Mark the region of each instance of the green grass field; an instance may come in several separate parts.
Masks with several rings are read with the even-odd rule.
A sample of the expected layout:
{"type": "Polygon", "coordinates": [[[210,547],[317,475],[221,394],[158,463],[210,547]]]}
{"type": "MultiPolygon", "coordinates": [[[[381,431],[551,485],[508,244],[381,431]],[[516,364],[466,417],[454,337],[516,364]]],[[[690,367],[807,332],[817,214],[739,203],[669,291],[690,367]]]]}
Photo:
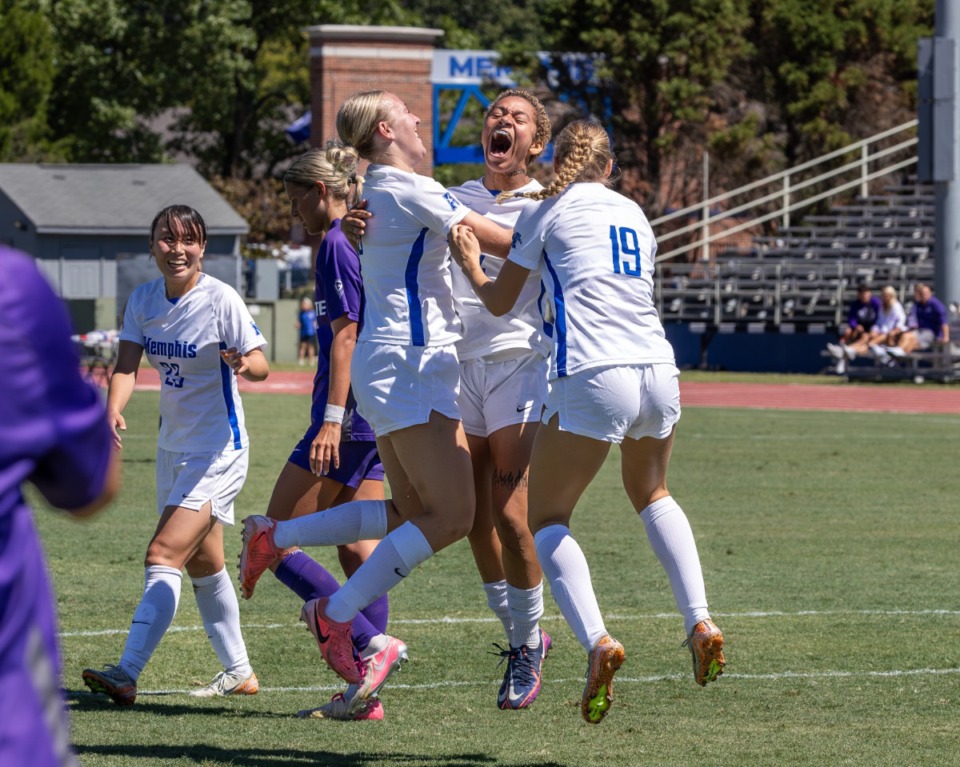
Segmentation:
{"type": "MultiPolygon", "coordinates": [[[[38,513],[58,596],[67,688],[77,749],[84,766],[117,765],[300,765],[438,767],[629,765],[960,765],[960,616],[957,503],[960,479],[954,463],[960,438],[960,417],[687,408],[683,414],[671,469],[671,490],[689,516],[698,540],[712,613],[726,634],[728,671],[717,683],[701,689],[693,683],[682,627],[664,576],[619,485],[619,456],[614,452],[573,517],[573,530],[587,554],[608,628],[626,647],[627,661],[617,678],[615,707],[600,726],[588,726],[578,716],[586,657],[548,595],[544,625],[555,639],[540,699],[526,712],[498,712],[494,700],[502,672],[490,650],[505,638],[489,612],[465,541],[438,554],[391,593],[392,631],[409,643],[411,661],[384,691],[385,721],[349,723],[296,719],[296,710],[318,706],[340,687],[298,617],[299,600],[267,574],[250,602],[241,602],[245,638],[263,691],[249,698],[198,700],[184,694],[197,682],[207,682],[220,669],[204,635],[187,580],[173,626],[140,679],[140,695],[134,708],[120,709],[106,698],[88,695],[79,675],[83,667],[117,661],[142,586],[144,550],[155,526],[153,470],[158,395],[139,391],[128,409],[123,492],[112,508],[83,524],[49,512],[38,513]]],[[[244,396],[253,445],[250,475],[237,507],[237,518],[261,512],[309,410],[306,396],[244,396]]],[[[228,534],[228,561],[233,570],[241,539],[237,527],[228,534]]],[[[331,551],[311,551],[333,570],[331,551]]]]}

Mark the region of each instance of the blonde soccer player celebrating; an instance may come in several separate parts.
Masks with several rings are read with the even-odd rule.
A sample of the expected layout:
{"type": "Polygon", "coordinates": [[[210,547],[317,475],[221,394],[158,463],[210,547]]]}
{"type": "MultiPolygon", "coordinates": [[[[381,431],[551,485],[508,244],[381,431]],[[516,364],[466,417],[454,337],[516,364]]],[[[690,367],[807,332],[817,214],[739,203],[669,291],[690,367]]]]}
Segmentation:
{"type": "MultiPolygon", "coordinates": [[[[504,256],[509,252],[510,232],[469,209],[437,182],[415,173],[414,168],[427,154],[417,130],[420,120],[395,93],[369,90],[346,99],[337,114],[339,138],[370,163],[364,197],[374,215],[359,249],[365,298],[362,329],[351,362],[351,376],[359,412],[375,430],[378,451],[393,493],[389,500],[354,500],[313,515],[277,522],[261,516],[248,520],[241,555],[241,579],[250,588],[284,548],[296,545],[340,545],[366,539],[382,539],[371,554],[336,593],[306,602],[301,615],[316,638],[325,662],[349,684],[361,683],[354,658],[352,621],[360,610],[400,583],[423,561],[470,533],[476,513],[472,466],[457,402],[460,381],[456,344],[461,334],[454,306],[446,238],[452,227],[462,221],[479,231],[489,252],[504,256]]],[[[354,701],[359,706],[368,694],[360,684],[354,701]]]]}
{"type": "Polygon", "coordinates": [[[623,646],[606,631],[583,552],[568,529],[575,504],[600,469],[613,443],[621,445],[623,487],[644,523],[649,542],[668,575],[677,606],[683,616],[697,684],[705,685],[723,672],[723,635],[710,619],[698,551],[687,517],[666,488],[666,474],[676,426],[680,416],[678,370],[653,301],[654,235],[640,207],[607,187],[614,161],[605,129],[593,122],[578,121],[566,126],[555,142],[555,180],[542,191],[526,194],[542,205],[522,211],[515,227],[511,253],[495,281],[488,278],[480,267],[480,245],[468,225],[455,226],[451,234],[452,253],[486,307],[495,315],[510,311],[531,271],[538,270],[545,290],[542,308],[545,331],[553,340],[550,394],[530,460],[529,519],[539,560],[561,612],[588,655],[587,681],[580,708],[587,723],[599,723],[613,702],[613,676],[625,659],[623,646]]]}
{"type": "MultiPolygon", "coordinates": [[[[459,269],[452,272],[453,294],[462,332],[455,349],[460,362],[460,391],[457,400],[473,466],[477,503],[474,523],[468,538],[489,607],[506,631],[508,649],[498,648],[506,669],[496,698],[501,710],[524,709],[533,704],[540,693],[543,662],[551,646],[551,638],[538,624],[543,612],[542,574],[527,521],[527,488],[530,454],[546,396],[550,340],[542,333],[539,309],[540,278],[533,272],[511,311],[497,318],[487,311],[459,269]]],[[[532,192],[543,188],[527,171],[546,148],[553,130],[544,106],[532,92],[510,88],[497,95],[485,113],[481,135],[484,158],[484,175],[448,190],[469,209],[504,227],[512,227],[523,207],[538,204],[524,196],[513,196],[503,205],[495,200],[501,192],[532,192]]],[[[372,211],[352,209],[343,227],[359,242],[372,211]]],[[[486,253],[480,259],[487,275],[495,279],[504,258],[486,253]]]]}

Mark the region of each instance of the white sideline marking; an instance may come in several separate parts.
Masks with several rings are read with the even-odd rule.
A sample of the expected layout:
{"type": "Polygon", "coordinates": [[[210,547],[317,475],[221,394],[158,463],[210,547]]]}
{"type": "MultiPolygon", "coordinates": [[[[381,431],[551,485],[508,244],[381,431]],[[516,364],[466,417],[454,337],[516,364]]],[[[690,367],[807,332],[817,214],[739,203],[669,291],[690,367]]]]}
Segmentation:
{"type": "MultiPolygon", "coordinates": [[[[859,615],[902,616],[960,616],[960,610],[931,609],[927,610],[808,610],[791,612],[781,611],[758,611],[713,613],[714,618],[766,618],[859,615]]],[[[424,619],[390,619],[390,625],[445,625],[496,623],[500,620],[494,617],[444,617],[424,619]]],[[[609,613],[604,616],[606,620],[627,621],[658,620],[679,620],[678,613],[664,613],[640,615],[631,615],[615,613],[609,613]]],[[[61,638],[107,636],[128,633],[128,629],[103,629],[105,630],[67,631],[58,633],[61,638]]],[[[298,621],[290,623],[242,624],[242,630],[262,630],[285,629],[302,624],[298,621]]],[[[171,626],[166,633],[191,632],[202,632],[206,629],[202,626],[171,626]]],[[[558,622],[563,619],[559,616],[544,615],[541,622],[558,622]]]]}
{"type": "MultiPolygon", "coordinates": [[[[880,678],[938,676],[960,674],[960,668],[943,669],[925,668],[916,669],[881,671],[859,671],[785,672],[774,674],[749,674],[725,673],[717,683],[721,684],[735,680],[780,681],[793,679],[880,678]]],[[[471,687],[488,688],[498,680],[482,679],[467,681],[447,681],[436,683],[410,684],[396,682],[391,679],[389,688],[417,691],[471,687]]],[[[333,685],[278,687],[261,687],[259,691],[267,693],[328,693],[342,690],[344,684],[333,685]]],[[[648,684],[664,682],[689,680],[690,673],[639,677],[616,676],[616,684],[648,684]]],[[[158,696],[188,694],[193,689],[137,690],[137,696],[158,696]]],[[[568,684],[583,685],[583,677],[557,679],[548,678],[549,685],[568,684]]],[[[93,692],[71,691],[72,696],[95,696],[93,692]]]]}
{"type": "MultiPolygon", "coordinates": [[[[935,669],[926,668],[880,671],[859,671],[785,672],[766,674],[725,673],[722,680],[746,680],[775,681],[797,679],[888,678],[949,675],[960,674],[960,668],[935,669]]],[[[768,618],[859,615],[900,616],[960,616],[960,610],[855,610],[758,611],[713,613],[716,618],[768,618]]],[[[495,617],[444,617],[429,619],[405,619],[391,620],[391,625],[422,625],[499,623],[495,617]]],[[[488,687],[497,680],[477,679],[469,681],[448,681],[437,683],[408,684],[391,681],[390,687],[398,689],[419,690],[471,687],[488,687]]],[[[261,692],[280,693],[328,693],[342,690],[343,683],[327,685],[286,687],[261,687],[261,692]]],[[[689,672],[664,675],[636,677],[616,676],[617,683],[645,684],[689,679],[689,672]]],[[[680,620],[676,612],[640,615],[606,614],[605,619],[623,621],[662,620],[680,620]]],[[[72,631],[59,633],[62,638],[100,636],[126,634],[128,629],[108,629],[96,631],[72,631]]],[[[290,623],[243,624],[243,630],[287,630],[302,624],[290,623]]],[[[155,696],[188,694],[192,689],[138,690],[138,696],[148,695],[155,696]]],[[[204,632],[203,626],[172,626],[167,632],[204,632]]],[[[583,678],[550,679],[550,684],[583,684],[583,678]]],[[[543,616],[542,622],[561,622],[561,616],[543,616]]],[[[95,695],[87,692],[72,691],[74,695],[95,695]]]]}

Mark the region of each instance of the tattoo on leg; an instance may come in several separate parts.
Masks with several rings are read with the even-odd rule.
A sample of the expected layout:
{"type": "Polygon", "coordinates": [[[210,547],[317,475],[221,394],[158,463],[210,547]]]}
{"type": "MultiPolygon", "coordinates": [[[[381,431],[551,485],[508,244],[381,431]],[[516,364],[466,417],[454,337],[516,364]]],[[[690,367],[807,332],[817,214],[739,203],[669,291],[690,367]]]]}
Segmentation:
{"type": "Polygon", "coordinates": [[[527,470],[524,468],[513,470],[505,470],[495,466],[493,472],[493,485],[506,487],[512,490],[527,490],[528,484],[528,479],[527,470]]]}

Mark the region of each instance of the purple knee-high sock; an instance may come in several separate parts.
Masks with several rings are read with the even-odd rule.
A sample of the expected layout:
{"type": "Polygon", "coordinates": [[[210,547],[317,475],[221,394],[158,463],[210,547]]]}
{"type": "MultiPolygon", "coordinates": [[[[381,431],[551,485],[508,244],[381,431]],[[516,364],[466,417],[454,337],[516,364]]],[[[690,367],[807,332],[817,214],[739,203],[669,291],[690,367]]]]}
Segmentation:
{"type": "MultiPolygon", "coordinates": [[[[297,594],[304,602],[317,598],[328,597],[339,589],[340,585],[336,578],[322,566],[302,551],[297,551],[282,559],[274,572],[277,579],[297,594]]],[[[385,595],[375,601],[356,616],[352,622],[353,644],[358,652],[362,652],[368,645],[372,637],[385,632],[367,618],[366,613],[372,610],[375,618],[381,619],[385,629],[387,614],[387,597],[385,595]]]]}
{"type": "Polygon", "coordinates": [[[388,595],[384,594],[369,605],[362,609],[361,613],[375,629],[375,633],[386,633],[389,613],[389,602],[388,595]]]}
{"type": "Polygon", "coordinates": [[[282,559],[275,571],[275,576],[286,586],[299,596],[304,602],[317,598],[328,597],[340,588],[340,584],[336,578],[322,566],[302,551],[297,551],[282,559]]]}

